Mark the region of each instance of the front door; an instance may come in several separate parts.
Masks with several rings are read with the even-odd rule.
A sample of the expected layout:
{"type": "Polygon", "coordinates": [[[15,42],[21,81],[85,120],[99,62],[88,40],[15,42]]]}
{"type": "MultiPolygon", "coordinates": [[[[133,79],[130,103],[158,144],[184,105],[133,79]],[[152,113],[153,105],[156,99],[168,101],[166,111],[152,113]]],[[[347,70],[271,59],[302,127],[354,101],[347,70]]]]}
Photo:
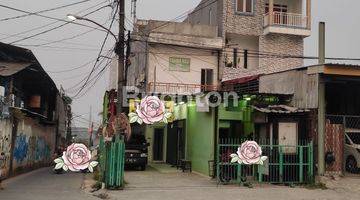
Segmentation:
{"type": "Polygon", "coordinates": [[[296,154],[297,152],[297,148],[296,148],[298,141],[297,143],[298,133],[298,124],[295,122],[281,122],[278,124],[279,130],[278,135],[279,145],[285,146],[283,149],[283,153],[288,154],[296,154]]]}
{"type": "Polygon", "coordinates": [[[164,129],[156,128],[154,131],[154,135],[153,152],[153,160],[156,161],[163,161],[163,151],[164,133],[164,129]]]}

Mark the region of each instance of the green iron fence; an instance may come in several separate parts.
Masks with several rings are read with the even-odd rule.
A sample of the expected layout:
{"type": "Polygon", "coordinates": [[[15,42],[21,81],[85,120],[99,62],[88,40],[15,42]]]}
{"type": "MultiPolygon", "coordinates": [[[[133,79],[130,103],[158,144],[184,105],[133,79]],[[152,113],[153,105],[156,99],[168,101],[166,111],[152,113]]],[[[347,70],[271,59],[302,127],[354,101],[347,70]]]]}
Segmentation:
{"type": "Polygon", "coordinates": [[[99,151],[100,175],[100,179],[105,183],[105,187],[109,189],[115,189],[124,187],[124,173],[125,151],[125,145],[124,140],[117,135],[113,141],[109,142],[105,142],[103,137],[100,138],[99,151]]]}
{"type": "Polygon", "coordinates": [[[236,139],[220,139],[217,149],[216,176],[219,183],[234,183],[239,184],[243,182],[256,181],[270,183],[305,183],[313,181],[314,168],[313,155],[313,143],[308,141],[301,141],[297,146],[292,146],[278,145],[277,143],[269,144],[269,141],[257,141],[262,149],[262,155],[268,157],[268,158],[264,165],[247,165],[235,163],[231,163],[230,153],[236,153],[238,148],[244,140],[236,139]]]}

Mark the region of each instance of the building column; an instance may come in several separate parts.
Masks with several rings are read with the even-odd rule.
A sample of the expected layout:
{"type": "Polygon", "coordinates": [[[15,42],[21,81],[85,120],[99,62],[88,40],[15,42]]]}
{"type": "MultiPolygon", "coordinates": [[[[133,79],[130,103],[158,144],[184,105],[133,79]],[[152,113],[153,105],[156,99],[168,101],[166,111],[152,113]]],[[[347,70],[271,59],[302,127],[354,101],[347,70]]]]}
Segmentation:
{"type": "Polygon", "coordinates": [[[273,14],[274,6],[274,0],[269,0],[269,25],[272,25],[273,23],[274,14],[273,16],[274,12],[273,14]]]}
{"type": "Polygon", "coordinates": [[[311,29],[311,0],[306,0],[306,10],[307,24],[307,28],[310,29],[311,29]]]}
{"type": "Polygon", "coordinates": [[[318,79],[318,130],[318,175],[322,177],[325,173],[325,122],[326,118],[325,97],[325,83],[323,78],[320,73],[318,79]]]}

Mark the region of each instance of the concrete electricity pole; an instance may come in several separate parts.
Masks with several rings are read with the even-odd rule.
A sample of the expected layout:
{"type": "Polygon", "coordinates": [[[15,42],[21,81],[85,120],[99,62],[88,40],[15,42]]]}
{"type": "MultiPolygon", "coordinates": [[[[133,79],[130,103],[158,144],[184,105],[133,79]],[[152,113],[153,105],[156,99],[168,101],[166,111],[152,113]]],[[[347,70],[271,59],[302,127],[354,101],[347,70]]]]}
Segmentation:
{"type": "MultiPolygon", "coordinates": [[[[117,93],[117,114],[118,116],[124,111],[122,110],[123,106],[123,99],[124,101],[123,92],[123,87],[126,85],[124,77],[125,55],[125,32],[125,25],[124,27],[125,19],[125,0],[115,0],[118,4],[117,3],[118,8],[119,26],[119,32],[118,37],[109,29],[94,21],[86,18],[70,14],[67,15],[70,20],[85,20],[95,24],[103,29],[107,31],[115,38],[116,42],[115,48],[115,52],[118,58],[118,75],[117,88],[118,86],[117,93]]],[[[121,135],[121,132],[120,127],[116,127],[117,131],[116,135],[117,134],[121,135]]]]}
{"type": "MultiPolygon", "coordinates": [[[[119,33],[118,40],[116,45],[115,52],[118,56],[118,82],[117,87],[118,85],[117,94],[117,113],[118,117],[122,112],[123,102],[123,87],[125,86],[124,79],[124,65],[125,57],[124,53],[125,49],[124,50],[125,42],[125,35],[124,33],[125,29],[124,25],[125,19],[125,0],[117,0],[120,2],[118,3],[119,9],[118,7],[119,13],[119,33]]],[[[117,127],[117,134],[121,135],[120,129],[121,128],[117,127]]]]}

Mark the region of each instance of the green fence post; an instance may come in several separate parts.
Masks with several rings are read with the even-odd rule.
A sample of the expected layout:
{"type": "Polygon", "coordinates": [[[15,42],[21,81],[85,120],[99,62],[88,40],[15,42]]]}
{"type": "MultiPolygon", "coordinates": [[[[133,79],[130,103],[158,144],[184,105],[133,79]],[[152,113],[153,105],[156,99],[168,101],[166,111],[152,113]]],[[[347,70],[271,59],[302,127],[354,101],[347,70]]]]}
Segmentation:
{"type": "Polygon", "coordinates": [[[241,164],[237,164],[237,183],[240,184],[242,183],[241,179],[242,175],[242,165],[241,164]]]}
{"type": "Polygon", "coordinates": [[[311,179],[313,178],[314,174],[313,172],[314,168],[313,163],[314,165],[313,154],[313,142],[312,140],[309,144],[309,152],[308,150],[309,154],[308,158],[309,168],[309,175],[311,179]]]}
{"type": "Polygon", "coordinates": [[[105,184],[106,188],[109,188],[109,180],[110,172],[109,174],[110,170],[110,163],[109,165],[110,159],[109,144],[106,144],[105,142],[104,150],[104,154],[106,159],[105,160],[105,184]]]}
{"type": "Polygon", "coordinates": [[[99,181],[104,182],[105,182],[105,175],[104,177],[105,169],[105,164],[104,159],[105,161],[104,146],[104,137],[102,136],[100,137],[99,146],[98,158],[99,160],[99,181]]]}
{"type": "Polygon", "coordinates": [[[117,134],[115,141],[115,162],[116,160],[115,165],[115,183],[116,187],[120,187],[121,185],[121,180],[120,180],[121,178],[120,163],[121,165],[120,160],[122,155],[120,153],[120,144],[119,137],[117,134]]]}
{"type": "Polygon", "coordinates": [[[279,145],[279,176],[280,182],[283,182],[283,151],[282,146],[279,145]]]}
{"type": "Polygon", "coordinates": [[[121,163],[120,167],[121,165],[120,171],[121,169],[121,187],[124,187],[124,174],[125,158],[125,143],[123,138],[121,141],[121,163]]]}
{"type": "Polygon", "coordinates": [[[114,181],[115,175],[114,163],[115,159],[115,147],[114,142],[111,143],[110,154],[110,167],[111,165],[110,174],[110,183],[111,187],[114,187],[115,183],[114,185],[115,179],[114,181]]]}
{"type": "Polygon", "coordinates": [[[220,163],[219,159],[220,155],[220,151],[221,139],[219,143],[218,141],[217,147],[217,151],[216,156],[217,154],[216,158],[215,163],[216,161],[216,177],[219,184],[220,182],[220,163]]]}
{"type": "Polygon", "coordinates": [[[299,180],[301,184],[303,181],[303,146],[300,146],[299,149],[299,155],[300,153],[299,157],[300,155],[299,160],[299,180]]]}
{"type": "Polygon", "coordinates": [[[264,167],[262,166],[258,165],[257,169],[258,167],[258,172],[259,176],[258,179],[259,183],[262,183],[263,181],[263,177],[262,170],[259,170],[260,167],[264,167]]]}

